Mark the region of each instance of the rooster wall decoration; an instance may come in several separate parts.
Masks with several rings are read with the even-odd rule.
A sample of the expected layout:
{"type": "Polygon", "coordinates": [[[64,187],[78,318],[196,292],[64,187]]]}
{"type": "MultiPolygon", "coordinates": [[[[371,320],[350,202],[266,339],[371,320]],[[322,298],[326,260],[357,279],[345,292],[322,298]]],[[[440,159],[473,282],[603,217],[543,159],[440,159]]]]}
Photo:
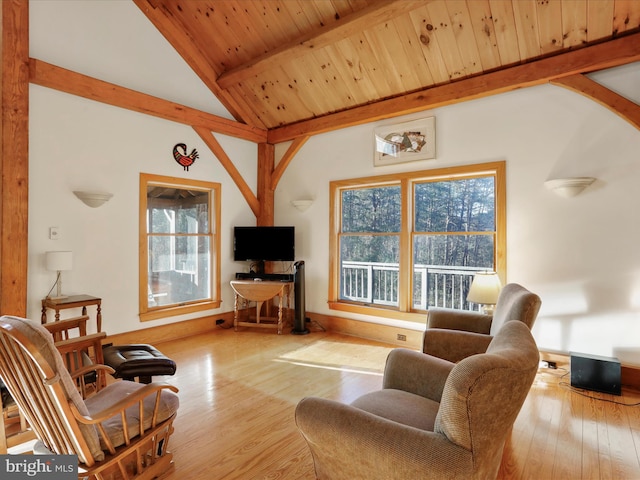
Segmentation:
{"type": "Polygon", "coordinates": [[[173,151],[173,155],[176,162],[182,166],[185,171],[188,171],[190,166],[192,165],[199,156],[197,150],[193,149],[190,154],[187,155],[187,145],[183,143],[179,143],[174,146],[173,151]]]}

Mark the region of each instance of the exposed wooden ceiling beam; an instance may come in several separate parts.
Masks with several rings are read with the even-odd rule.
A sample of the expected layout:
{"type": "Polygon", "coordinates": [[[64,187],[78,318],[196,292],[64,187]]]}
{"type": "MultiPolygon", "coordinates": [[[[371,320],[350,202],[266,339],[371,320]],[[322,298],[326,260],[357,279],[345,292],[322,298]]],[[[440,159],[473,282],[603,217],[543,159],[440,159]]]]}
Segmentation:
{"type": "Polygon", "coordinates": [[[265,142],[267,134],[265,130],[250,126],[195,109],[132,90],[58,67],[36,59],[31,58],[29,62],[30,72],[30,81],[35,84],[72,94],[118,107],[127,109],[188,125],[203,127],[212,131],[255,142],[265,142]]]}
{"type": "Polygon", "coordinates": [[[226,153],[223,148],[210,131],[205,128],[199,127],[193,127],[195,131],[207,145],[220,162],[235,183],[256,217],[260,214],[260,205],[258,200],[242,176],[226,153]]]}
{"type": "Polygon", "coordinates": [[[269,69],[296,59],[315,49],[319,49],[391,19],[425,5],[433,0],[381,0],[350,15],[343,17],[330,26],[321,27],[306,34],[274,50],[257,57],[246,63],[229,70],[220,75],[217,82],[221,88],[226,89],[250,77],[269,69]]]}
{"type": "Polygon", "coordinates": [[[640,129],[640,105],[637,104],[581,74],[578,74],[561,78],[551,81],[552,84],[564,87],[583,95],[599,103],[624,119],[630,123],[638,129],[640,129]]]}
{"type": "Polygon", "coordinates": [[[581,73],[586,73],[622,65],[640,60],[640,32],[621,38],[502,70],[465,79],[401,96],[328,115],[269,130],[268,141],[274,144],[292,140],[302,136],[318,134],[352,126],[426,110],[531,86],[547,83],[553,80],[581,73]]]}
{"type": "Polygon", "coordinates": [[[287,150],[282,158],[275,168],[272,176],[272,180],[271,189],[275,190],[280,179],[289,164],[297,153],[302,147],[310,137],[306,136],[304,137],[300,137],[294,140],[287,150]]]}
{"type": "Polygon", "coordinates": [[[249,106],[245,104],[243,99],[240,100],[219,87],[215,80],[218,75],[211,64],[206,61],[206,57],[194,50],[194,44],[189,32],[171,13],[164,4],[149,0],[133,0],[138,7],[192,69],[202,81],[213,93],[236,120],[258,128],[265,129],[265,125],[249,106]]]}

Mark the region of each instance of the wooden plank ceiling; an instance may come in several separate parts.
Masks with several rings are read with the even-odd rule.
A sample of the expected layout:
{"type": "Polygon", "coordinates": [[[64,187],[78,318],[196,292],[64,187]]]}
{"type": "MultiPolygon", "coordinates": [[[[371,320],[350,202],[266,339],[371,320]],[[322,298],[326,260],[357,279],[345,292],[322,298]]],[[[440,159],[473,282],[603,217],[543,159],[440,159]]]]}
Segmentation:
{"type": "Polygon", "coordinates": [[[445,85],[608,41],[640,32],[640,0],[209,0],[134,0],[140,9],[168,40],[238,121],[257,128],[272,130],[445,85]]]}

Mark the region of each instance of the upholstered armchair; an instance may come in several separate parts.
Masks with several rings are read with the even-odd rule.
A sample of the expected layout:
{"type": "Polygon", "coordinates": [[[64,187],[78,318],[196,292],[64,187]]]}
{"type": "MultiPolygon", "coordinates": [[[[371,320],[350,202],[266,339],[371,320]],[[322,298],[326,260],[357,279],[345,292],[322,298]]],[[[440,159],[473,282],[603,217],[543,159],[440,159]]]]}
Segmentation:
{"type": "MultiPolygon", "coordinates": [[[[91,480],[110,478],[127,479],[151,479],[166,473],[172,465],[172,456],[167,449],[179,403],[176,387],[166,384],[153,384],[147,385],[126,381],[118,381],[108,385],[86,399],[82,398],[55,344],[53,335],[39,323],[16,317],[4,316],[0,318],[0,375],[11,395],[31,426],[39,442],[34,448],[34,453],[77,454],[81,477],[91,480]]],[[[84,368],[74,374],[85,375],[84,368]]]]}
{"type": "Polygon", "coordinates": [[[485,353],[466,358],[456,364],[436,357],[405,349],[395,349],[389,355],[385,369],[382,390],[367,394],[348,405],[325,399],[310,397],[301,400],[296,409],[296,422],[311,451],[318,479],[344,480],[367,479],[491,479],[497,476],[506,439],[532,384],[538,368],[539,356],[535,341],[526,325],[518,321],[508,321],[493,339],[485,353]]]}
{"type": "Polygon", "coordinates": [[[487,315],[477,312],[440,308],[432,308],[428,310],[427,325],[423,338],[423,352],[453,362],[457,362],[471,355],[485,352],[493,337],[506,321],[513,320],[520,320],[531,330],[541,305],[540,297],[518,284],[511,283],[504,286],[500,292],[493,316],[487,315]]]}

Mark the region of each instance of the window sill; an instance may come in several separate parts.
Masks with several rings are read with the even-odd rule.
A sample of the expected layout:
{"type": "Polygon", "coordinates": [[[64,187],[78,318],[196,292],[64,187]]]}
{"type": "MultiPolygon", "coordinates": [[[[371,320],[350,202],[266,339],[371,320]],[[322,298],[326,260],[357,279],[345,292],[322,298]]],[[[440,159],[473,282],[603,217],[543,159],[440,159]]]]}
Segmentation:
{"type": "Polygon", "coordinates": [[[183,305],[164,307],[159,308],[145,312],[139,313],[140,321],[149,321],[174,316],[207,310],[219,308],[221,303],[220,301],[210,301],[206,302],[183,305]]]}
{"type": "Polygon", "coordinates": [[[376,306],[342,302],[328,301],[329,309],[371,316],[421,323],[425,324],[426,312],[402,312],[396,309],[390,308],[386,308],[382,306],[376,306]]]}

